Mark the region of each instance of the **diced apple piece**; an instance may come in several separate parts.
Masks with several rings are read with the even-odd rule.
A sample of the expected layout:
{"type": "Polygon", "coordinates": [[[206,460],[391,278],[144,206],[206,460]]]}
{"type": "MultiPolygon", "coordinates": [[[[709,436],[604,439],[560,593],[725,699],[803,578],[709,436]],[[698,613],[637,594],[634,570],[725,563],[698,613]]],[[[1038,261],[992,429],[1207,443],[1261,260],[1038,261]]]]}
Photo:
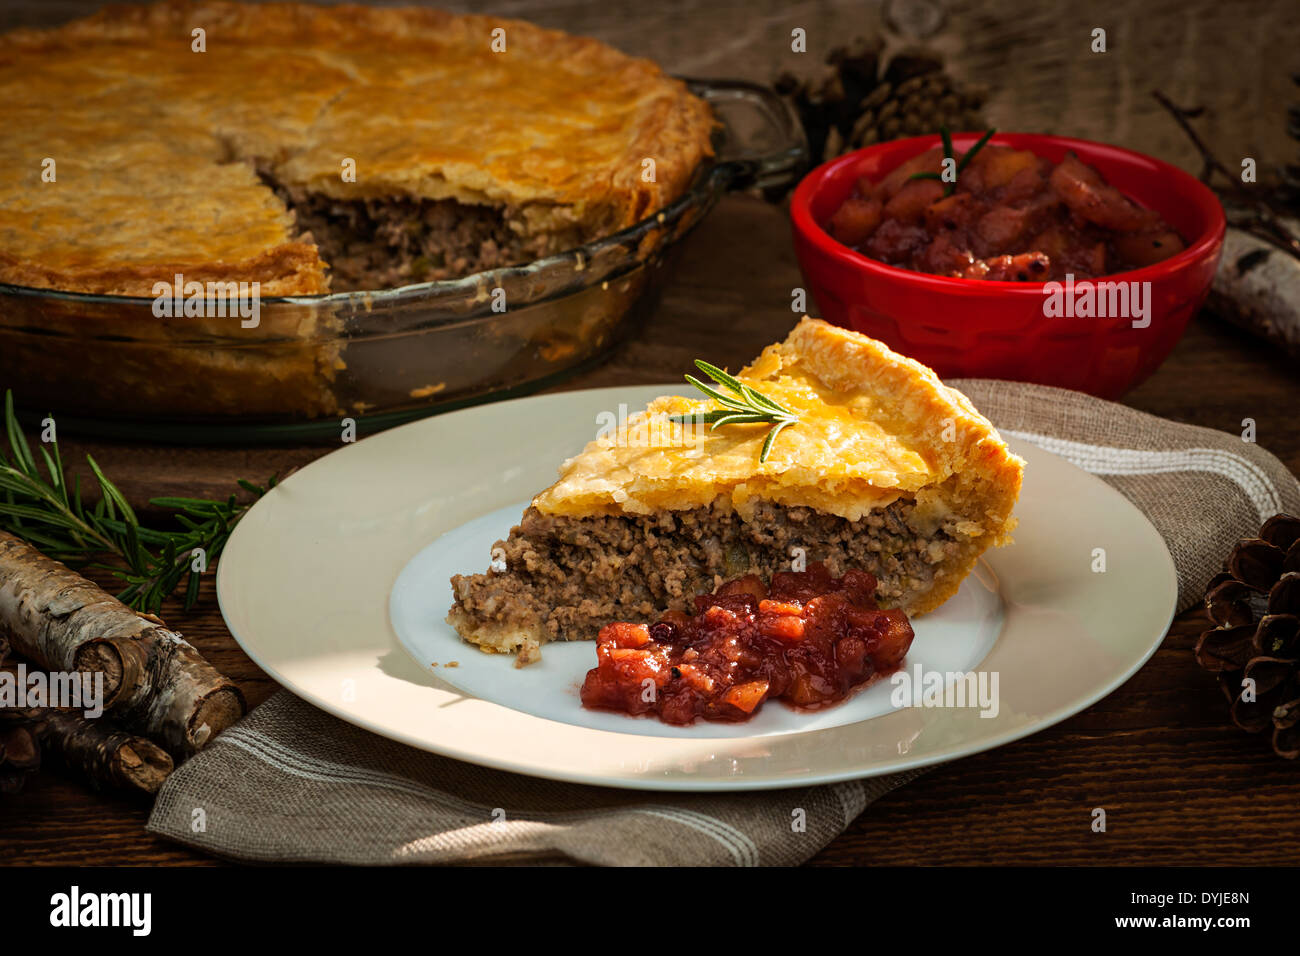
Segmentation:
{"type": "Polygon", "coordinates": [[[637,648],[649,643],[651,639],[647,626],[643,624],[636,624],[624,622],[616,622],[605,626],[599,634],[599,640],[603,643],[608,642],[619,648],[637,648]]]}
{"type": "Polygon", "coordinates": [[[1006,147],[986,145],[975,155],[962,175],[973,169],[979,170],[982,187],[987,191],[1008,185],[1021,172],[1027,170],[1037,172],[1038,158],[1033,152],[1026,150],[1017,150],[1006,147]]]}
{"type": "Polygon", "coordinates": [[[1026,210],[1005,206],[995,206],[982,216],[977,223],[975,229],[976,233],[987,245],[989,255],[1012,251],[1012,247],[1019,243],[1027,231],[1028,223],[1028,214],[1026,210]]]}
{"type": "Polygon", "coordinates": [[[1113,242],[1117,254],[1128,268],[1139,268],[1162,261],[1182,251],[1185,247],[1181,238],[1174,232],[1165,230],[1156,232],[1136,233],[1117,236],[1113,242]]]}
{"type": "MultiPolygon", "coordinates": [[[[734,612],[717,604],[710,604],[700,617],[712,627],[733,627],[738,622],[739,618],[734,612]]],[[[697,604],[699,599],[697,596],[697,604]]]]}
{"type": "Polygon", "coordinates": [[[1052,225],[1030,240],[1028,244],[1029,248],[1043,253],[1050,259],[1056,261],[1062,259],[1065,251],[1068,247],[1069,239],[1064,229],[1058,225],[1052,225]]]}
{"type": "Polygon", "coordinates": [[[1133,204],[1114,187],[1106,184],[1097,171],[1081,162],[1075,154],[1069,152],[1051,175],[1050,184],[1070,210],[1083,219],[1109,229],[1126,232],[1146,229],[1159,219],[1154,214],[1133,204]]]}
{"type": "Polygon", "coordinates": [[[886,219],[867,241],[863,250],[867,255],[888,263],[902,262],[916,250],[924,247],[929,241],[929,236],[925,229],[918,225],[906,224],[894,219],[886,219]]]}
{"type": "Polygon", "coordinates": [[[797,611],[794,615],[784,614],[763,618],[760,624],[760,630],[764,635],[785,641],[797,642],[803,639],[805,630],[804,622],[797,611]]]}
{"type": "Polygon", "coordinates": [[[882,617],[878,626],[879,640],[872,649],[872,658],[878,670],[887,671],[901,663],[912,643],[914,636],[914,632],[904,612],[898,609],[892,609],[881,612],[882,617]]]}
{"type": "Polygon", "coordinates": [[[677,667],[678,675],[682,681],[698,690],[705,692],[712,692],[715,685],[713,678],[698,668],[688,664],[682,664],[677,667]]]}
{"type": "Polygon", "coordinates": [[[764,614],[773,614],[785,616],[799,616],[802,612],[802,606],[799,602],[771,599],[760,600],[759,611],[764,614]]]}
{"type": "Polygon", "coordinates": [[[867,653],[867,645],[865,641],[858,637],[849,636],[842,639],[835,645],[835,655],[838,665],[843,669],[856,674],[865,671],[863,663],[867,653]]]}
{"type": "Polygon", "coordinates": [[[785,695],[786,699],[792,704],[805,707],[820,704],[836,696],[836,690],[820,675],[803,669],[795,675],[785,695]]]}
{"type": "Polygon", "coordinates": [[[884,177],[877,186],[874,195],[878,198],[887,201],[893,198],[909,181],[914,174],[922,172],[940,173],[943,157],[942,147],[935,147],[908,160],[897,167],[884,177]]]}
{"type": "Polygon", "coordinates": [[[909,181],[884,206],[884,216],[903,222],[916,222],[921,220],[926,208],[941,198],[944,190],[943,184],[937,181],[924,179],[909,181]]]}
{"type": "Polygon", "coordinates": [[[928,246],[921,255],[920,262],[927,271],[940,275],[953,275],[963,273],[970,265],[972,257],[968,250],[960,247],[951,240],[948,233],[940,233],[928,246]]]}
{"type": "Polygon", "coordinates": [[[829,231],[836,240],[847,245],[855,246],[865,241],[880,223],[882,215],[882,203],[876,199],[849,198],[842,204],[829,221],[829,231]]]}
{"type": "Polygon", "coordinates": [[[1009,203],[1019,203],[1043,191],[1048,181],[1041,173],[1036,164],[1032,167],[1022,169],[1016,173],[1003,189],[1003,201],[1009,203]]]}
{"type": "Polygon", "coordinates": [[[723,697],[723,702],[735,707],[744,713],[749,714],[765,699],[770,686],[767,680],[757,680],[735,686],[728,690],[723,697]]]}
{"type": "Polygon", "coordinates": [[[924,219],[927,228],[934,232],[959,228],[968,224],[976,206],[974,197],[968,193],[955,193],[930,204],[924,211],[924,219]]]}
{"type": "Polygon", "coordinates": [[[881,184],[874,182],[866,176],[862,176],[857,182],[851,195],[855,198],[865,199],[880,198],[883,204],[884,198],[880,196],[881,184]]]}
{"type": "Polygon", "coordinates": [[[876,593],[879,582],[875,575],[868,571],[856,568],[848,568],[844,573],[841,580],[841,585],[854,605],[876,609],[876,593]]]}

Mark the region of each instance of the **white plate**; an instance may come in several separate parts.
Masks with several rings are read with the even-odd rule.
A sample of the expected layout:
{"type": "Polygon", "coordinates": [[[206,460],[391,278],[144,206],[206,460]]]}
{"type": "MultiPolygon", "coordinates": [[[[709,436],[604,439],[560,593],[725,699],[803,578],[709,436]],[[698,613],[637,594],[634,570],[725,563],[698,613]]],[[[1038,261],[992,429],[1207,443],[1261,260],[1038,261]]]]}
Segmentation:
{"type": "Polygon", "coordinates": [[[1028,461],[1014,545],[990,553],[951,602],[914,622],[917,637],[904,668],[997,674],[998,713],[983,717],[978,707],[894,707],[891,684],[878,682],[839,706],[808,715],[769,703],[746,725],[702,723],[686,728],[582,709],[576,690],[595,657],[591,642],[545,646],[541,664],[517,671],[510,657],[486,655],[459,641],[443,621],[451,601],[450,574],[481,571],[530,496],[553,481],[559,462],[578,451],[596,432],[598,414],[639,407],[676,385],[572,392],[486,405],[419,421],[344,447],[294,474],[257,504],[238,525],[218,565],[218,595],[229,630],[258,665],[302,698],[352,723],[401,742],[475,763],[549,778],[620,787],[669,790],[767,789],[866,777],[949,760],[1018,739],[1068,717],[1113,691],[1141,666],[1161,642],[1177,601],[1175,569],[1160,537],[1141,513],[1105,483],[1031,444],[1010,443],[1028,461]]]}

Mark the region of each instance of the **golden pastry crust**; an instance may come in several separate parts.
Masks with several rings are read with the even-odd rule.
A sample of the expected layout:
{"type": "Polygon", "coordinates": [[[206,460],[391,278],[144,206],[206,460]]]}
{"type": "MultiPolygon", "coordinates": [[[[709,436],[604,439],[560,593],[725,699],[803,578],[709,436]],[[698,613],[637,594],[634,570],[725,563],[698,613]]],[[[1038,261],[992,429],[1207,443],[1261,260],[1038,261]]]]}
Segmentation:
{"type": "Polygon", "coordinates": [[[679,196],[709,148],[713,120],[707,106],[651,62],[626,56],[603,44],[514,20],[413,9],[208,2],[170,2],[114,8],[50,31],[16,31],[0,38],[0,101],[7,120],[0,161],[10,173],[0,184],[0,281],[79,291],[147,295],[154,281],[190,271],[261,283],[263,295],[327,292],[326,265],[295,233],[292,215],[250,167],[254,162],[283,185],[346,200],[381,198],[446,199],[504,207],[512,229],[588,240],[632,224],[679,196]],[[207,52],[192,52],[192,30],[204,29],[207,52]],[[44,159],[56,162],[56,181],[41,179],[44,159]],[[493,30],[504,30],[505,51],[492,51],[493,30]],[[344,160],[355,162],[355,183],[341,177],[344,160]]]}
{"type": "Polygon", "coordinates": [[[986,547],[1008,543],[1015,521],[1011,513],[1020,489],[1024,464],[963,394],[942,384],[933,371],[866,336],[805,317],[783,342],[771,346],[736,376],[799,414],[799,424],[782,431],[766,463],[758,462],[768,425],[729,426],[710,432],[706,426],[671,426],[666,417],[713,410],[717,402],[666,396],[610,434],[589,443],[582,453],[563,464],[559,480],[535,498],[532,505],[544,514],[577,517],[617,514],[649,514],[711,506],[731,507],[747,519],[758,501],[807,507],[854,521],[901,498],[916,502],[913,519],[925,533],[945,525],[964,543],[941,567],[931,587],[908,607],[909,613],[925,613],[950,598],[986,547]]]}

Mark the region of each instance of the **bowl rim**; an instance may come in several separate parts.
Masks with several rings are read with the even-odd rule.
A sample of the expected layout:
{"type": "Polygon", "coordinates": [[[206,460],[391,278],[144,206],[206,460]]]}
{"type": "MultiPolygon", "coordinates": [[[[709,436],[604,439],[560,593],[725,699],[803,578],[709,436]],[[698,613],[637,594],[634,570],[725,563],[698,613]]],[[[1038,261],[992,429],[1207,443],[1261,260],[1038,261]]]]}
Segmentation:
{"type": "MultiPolygon", "coordinates": [[[[790,211],[792,225],[797,237],[807,240],[822,254],[842,264],[896,282],[905,282],[940,293],[975,292],[984,287],[989,294],[998,293],[1042,296],[1047,285],[1057,280],[1028,282],[941,276],[882,263],[836,240],[814,218],[810,207],[813,195],[833,173],[858,161],[873,150],[898,149],[914,144],[922,150],[942,143],[939,133],[873,144],[823,163],[801,179],[792,195],[790,211]]],[[[1222,244],[1226,229],[1226,215],[1216,194],[1206,185],[1187,172],[1160,159],[1124,147],[1102,142],[1052,134],[999,131],[989,141],[991,145],[1013,145],[999,140],[1015,140],[1014,148],[1034,150],[1033,144],[1049,142],[1070,149],[1082,146],[1091,152],[1099,148],[1112,154],[1115,159],[1132,165],[1153,166],[1180,186],[1179,193],[1208,215],[1209,225],[1181,252],[1153,265],[1074,282],[1076,287],[1083,283],[1148,281],[1180,272],[1222,244]]],[[[977,141],[982,132],[951,133],[955,149],[961,141],[977,141]]],[[[1135,198],[1125,191],[1126,198],[1135,198]]]]}

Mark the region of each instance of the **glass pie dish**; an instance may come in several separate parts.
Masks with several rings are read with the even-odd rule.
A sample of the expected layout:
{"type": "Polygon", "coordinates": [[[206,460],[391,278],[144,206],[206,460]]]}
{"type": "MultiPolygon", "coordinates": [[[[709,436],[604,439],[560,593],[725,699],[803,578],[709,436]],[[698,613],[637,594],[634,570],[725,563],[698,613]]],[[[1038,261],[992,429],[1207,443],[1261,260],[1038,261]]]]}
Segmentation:
{"type": "Polygon", "coordinates": [[[430,413],[546,387],[598,361],[653,309],[679,242],[729,189],[778,186],[793,181],[806,161],[807,147],[797,118],[781,98],[762,86],[727,80],[690,80],[691,90],[711,105],[721,126],[714,137],[715,156],[699,168],[685,193],[650,217],[614,235],[530,263],[394,289],[261,299],[257,325],[227,315],[158,319],[152,298],[85,294],[0,284],[0,387],[13,389],[18,407],[34,413],[55,413],[62,427],[106,437],[185,442],[265,441],[337,438],[342,418],[353,418],[359,431],[371,431],[430,413]]]}

